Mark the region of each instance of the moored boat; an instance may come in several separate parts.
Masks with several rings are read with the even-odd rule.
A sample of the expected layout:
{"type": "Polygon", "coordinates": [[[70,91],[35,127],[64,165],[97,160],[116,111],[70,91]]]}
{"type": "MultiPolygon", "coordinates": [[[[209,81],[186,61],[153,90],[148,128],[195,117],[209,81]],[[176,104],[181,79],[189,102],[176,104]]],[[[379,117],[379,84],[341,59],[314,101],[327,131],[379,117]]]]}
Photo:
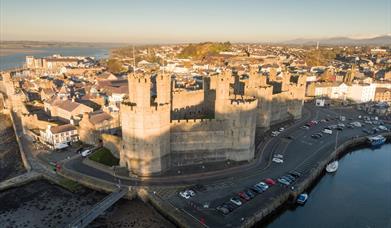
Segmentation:
{"type": "Polygon", "coordinates": [[[378,136],[367,137],[367,138],[369,142],[372,146],[379,146],[383,145],[386,141],[386,138],[381,135],[376,135],[378,136]]]}
{"type": "Polygon", "coordinates": [[[337,171],[339,163],[338,165],[338,161],[334,161],[330,163],[326,166],[326,170],[328,173],[332,173],[337,171]]]}
{"type": "Polygon", "coordinates": [[[308,198],[308,194],[307,193],[303,193],[301,194],[297,197],[297,198],[296,202],[301,205],[305,204],[308,198]]]}

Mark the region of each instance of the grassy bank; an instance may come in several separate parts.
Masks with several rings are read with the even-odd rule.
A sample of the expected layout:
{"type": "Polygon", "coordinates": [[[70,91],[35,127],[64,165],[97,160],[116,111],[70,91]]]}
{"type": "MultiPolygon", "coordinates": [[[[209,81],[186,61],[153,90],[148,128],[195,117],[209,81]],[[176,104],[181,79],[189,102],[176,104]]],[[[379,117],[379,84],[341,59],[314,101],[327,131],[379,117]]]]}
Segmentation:
{"type": "Polygon", "coordinates": [[[96,162],[103,164],[107,166],[114,166],[119,165],[119,159],[115,158],[107,148],[102,147],[98,149],[88,158],[96,162]]]}

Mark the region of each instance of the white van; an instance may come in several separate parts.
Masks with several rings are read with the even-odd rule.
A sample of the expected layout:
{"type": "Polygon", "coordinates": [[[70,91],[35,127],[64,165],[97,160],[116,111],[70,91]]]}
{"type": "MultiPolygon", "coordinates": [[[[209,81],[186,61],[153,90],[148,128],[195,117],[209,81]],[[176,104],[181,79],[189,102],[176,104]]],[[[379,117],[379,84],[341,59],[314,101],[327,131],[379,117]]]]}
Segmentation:
{"type": "Polygon", "coordinates": [[[323,133],[327,134],[332,135],[332,130],[328,129],[324,129],[323,132],[323,133]]]}
{"type": "Polygon", "coordinates": [[[86,157],[92,153],[92,151],[88,149],[89,150],[86,150],[82,152],[81,153],[82,157],[86,157]]]}

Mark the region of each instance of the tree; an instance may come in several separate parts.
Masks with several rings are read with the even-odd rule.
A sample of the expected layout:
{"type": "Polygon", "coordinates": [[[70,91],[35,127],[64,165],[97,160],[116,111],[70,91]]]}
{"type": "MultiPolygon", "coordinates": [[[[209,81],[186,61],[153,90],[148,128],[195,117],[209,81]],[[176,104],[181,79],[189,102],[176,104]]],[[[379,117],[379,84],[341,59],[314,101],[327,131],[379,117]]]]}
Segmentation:
{"type": "Polygon", "coordinates": [[[115,59],[109,59],[107,63],[107,67],[110,72],[115,73],[120,73],[123,69],[122,64],[119,60],[115,59]]]}

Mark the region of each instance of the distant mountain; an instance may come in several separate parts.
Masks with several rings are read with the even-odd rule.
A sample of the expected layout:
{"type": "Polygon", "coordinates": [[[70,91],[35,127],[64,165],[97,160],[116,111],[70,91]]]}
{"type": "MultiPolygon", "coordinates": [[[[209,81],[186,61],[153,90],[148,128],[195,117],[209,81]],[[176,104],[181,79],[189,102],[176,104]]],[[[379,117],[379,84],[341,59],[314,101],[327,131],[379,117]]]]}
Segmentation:
{"type": "Polygon", "coordinates": [[[391,46],[391,36],[389,35],[383,35],[385,36],[380,36],[372,38],[361,39],[357,39],[345,37],[337,37],[322,39],[297,39],[285,41],[280,43],[284,44],[301,45],[316,45],[317,41],[321,45],[349,45],[347,46],[354,45],[372,45],[387,46],[391,46]]]}

